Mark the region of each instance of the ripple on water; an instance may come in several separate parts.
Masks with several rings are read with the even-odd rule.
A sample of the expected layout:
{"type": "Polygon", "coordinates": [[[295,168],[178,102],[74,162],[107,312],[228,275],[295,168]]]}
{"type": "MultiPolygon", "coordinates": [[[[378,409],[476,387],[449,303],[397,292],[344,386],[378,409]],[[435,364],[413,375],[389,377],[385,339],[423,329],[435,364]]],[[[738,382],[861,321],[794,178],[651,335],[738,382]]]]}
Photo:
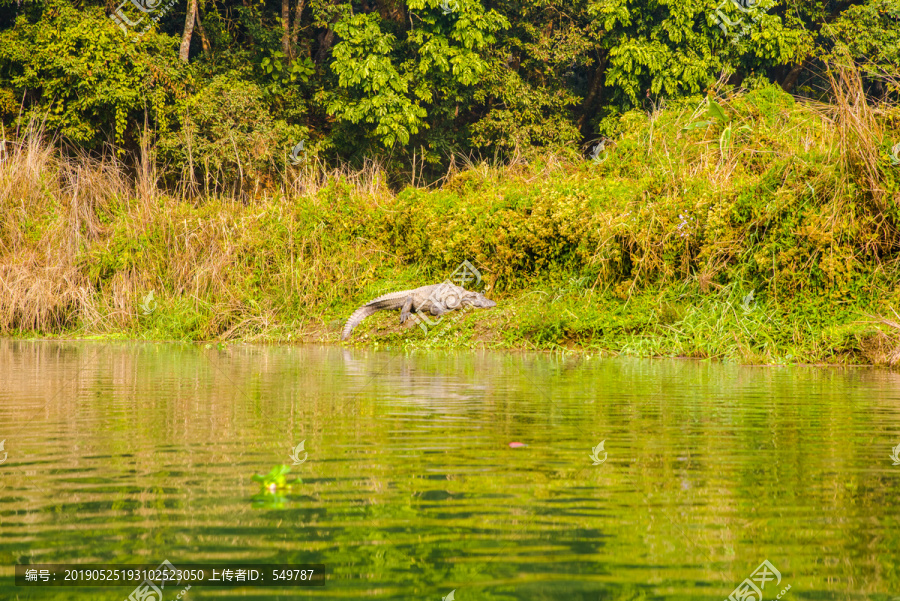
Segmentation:
{"type": "MultiPolygon", "coordinates": [[[[0,574],[11,575],[11,563],[115,562],[122,563],[265,561],[326,563],[333,570],[326,588],[301,591],[310,598],[438,599],[455,589],[457,599],[540,599],[611,600],[724,598],[766,558],[779,569],[794,598],[886,600],[900,591],[893,559],[900,544],[900,470],[888,456],[900,440],[900,375],[872,370],[746,367],[687,361],[589,360],[573,363],[559,357],[494,353],[394,354],[320,347],[232,346],[220,351],[194,345],[8,341],[0,341],[0,434],[8,457],[0,469],[0,574]],[[260,489],[249,477],[283,463],[301,440],[308,459],[291,470],[304,482],[281,501],[257,508],[251,499],[260,489]],[[590,456],[601,440],[606,459],[596,466],[590,456]]],[[[193,589],[188,598],[296,599],[289,591],[193,589]]],[[[124,589],[55,589],[46,599],[121,599],[124,589]]],[[[0,581],[0,599],[24,593],[0,581]]]]}

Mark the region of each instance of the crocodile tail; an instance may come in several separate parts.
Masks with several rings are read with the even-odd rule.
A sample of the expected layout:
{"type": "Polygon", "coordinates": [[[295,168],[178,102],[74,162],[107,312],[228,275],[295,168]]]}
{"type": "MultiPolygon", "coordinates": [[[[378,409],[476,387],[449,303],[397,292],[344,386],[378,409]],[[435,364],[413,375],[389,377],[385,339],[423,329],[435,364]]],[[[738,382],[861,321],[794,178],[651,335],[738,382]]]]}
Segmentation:
{"type": "Polygon", "coordinates": [[[342,340],[347,340],[355,327],[359,325],[365,318],[381,310],[388,310],[401,308],[405,301],[414,291],[410,290],[405,290],[397,292],[388,293],[370,301],[355,311],[346,322],[342,331],[342,340]]]}
{"type": "Polygon", "coordinates": [[[341,340],[347,340],[355,327],[361,323],[365,318],[382,309],[380,307],[367,304],[357,309],[349,318],[345,324],[342,333],[341,340]]]}

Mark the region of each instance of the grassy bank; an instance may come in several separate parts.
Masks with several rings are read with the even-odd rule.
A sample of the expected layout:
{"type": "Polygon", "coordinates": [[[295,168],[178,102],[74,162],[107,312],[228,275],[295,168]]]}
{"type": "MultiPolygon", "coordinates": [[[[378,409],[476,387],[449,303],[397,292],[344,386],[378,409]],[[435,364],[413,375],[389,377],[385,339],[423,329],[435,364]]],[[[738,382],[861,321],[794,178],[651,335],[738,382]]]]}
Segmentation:
{"type": "Polygon", "coordinates": [[[425,347],[472,346],[603,349],[627,354],[714,357],[756,362],[897,363],[900,358],[900,244],[900,173],[890,149],[900,138],[900,113],[893,107],[868,107],[852,73],[835,82],[836,105],[802,104],[774,87],[716,95],[712,104],[700,99],[622,116],[597,160],[585,160],[577,150],[525,152],[511,164],[470,163],[430,186],[390,190],[377,166],[355,171],[303,165],[248,203],[204,195],[185,184],[174,194],[158,189],[151,147],[130,174],[115,158],[67,157],[35,133],[8,140],[0,158],[0,333],[15,336],[106,336],[156,339],[338,341],[340,325],[355,307],[385,292],[439,282],[466,258],[478,267],[497,309],[449,316],[426,336],[419,328],[400,328],[396,312],[369,318],[354,333],[355,342],[425,347]]]}

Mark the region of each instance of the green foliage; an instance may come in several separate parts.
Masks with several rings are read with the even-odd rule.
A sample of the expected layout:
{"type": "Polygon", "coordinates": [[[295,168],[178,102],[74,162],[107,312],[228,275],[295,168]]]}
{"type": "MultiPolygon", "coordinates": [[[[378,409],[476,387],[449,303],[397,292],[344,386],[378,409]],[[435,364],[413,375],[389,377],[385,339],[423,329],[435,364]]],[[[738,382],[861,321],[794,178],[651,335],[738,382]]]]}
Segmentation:
{"type": "Polygon", "coordinates": [[[332,68],[338,77],[338,89],[328,95],[328,110],[344,122],[372,124],[368,133],[389,148],[396,143],[407,144],[411,136],[426,126],[427,108],[437,98],[459,98],[462,89],[476,84],[488,65],[479,53],[495,40],[493,34],[506,25],[506,20],[493,11],[486,13],[477,3],[464,3],[450,28],[446,23],[447,19],[436,15],[438,1],[432,0],[427,7],[424,0],[415,0],[408,5],[411,10],[424,10],[419,28],[411,30],[403,41],[382,29],[382,18],[375,14],[357,14],[346,17],[335,24],[335,32],[343,39],[335,48],[332,68]]]}
{"type": "Polygon", "coordinates": [[[487,103],[494,96],[498,101],[483,118],[472,126],[472,143],[477,146],[487,147],[493,146],[508,150],[522,147],[539,146],[559,147],[576,145],[581,137],[578,130],[568,117],[568,111],[580,101],[575,94],[549,86],[532,86],[519,75],[504,68],[502,64],[495,64],[490,69],[483,84],[474,94],[474,100],[487,103]]]}
{"type": "MultiPolygon", "coordinates": [[[[398,331],[396,314],[374,316],[360,327],[359,336],[417,346],[473,346],[484,343],[544,348],[574,345],[627,352],[783,360],[786,355],[822,360],[860,360],[872,327],[856,322],[863,313],[888,315],[898,305],[896,217],[871,203],[864,173],[846,169],[833,158],[844,128],[773,86],[731,96],[694,97],[650,115],[636,109],[620,115],[604,161],[596,163],[575,155],[529,155],[516,167],[494,168],[483,162],[450,177],[440,190],[408,187],[398,194],[335,172],[314,194],[270,197],[246,203],[208,197],[196,203],[157,195],[142,199],[120,194],[115,186],[81,189],[73,199],[66,176],[86,166],[9,167],[9,174],[40,173],[38,181],[17,179],[0,212],[0,243],[16,258],[29,257],[0,305],[0,325],[6,332],[39,323],[50,332],[127,333],[136,337],[199,339],[334,340],[341,323],[358,305],[381,294],[443,280],[466,258],[482,272],[488,292],[500,304],[494,310],[452,315],[436,332],[398,331]],[[149,316],[139,309],[150,289],[158,306],[149,316]],[[46,278],[60,262],[66,270],[51,287],[46,278]],[[705,127],[685,127],[706,120],[705,127]]],[[[898,202],[888,160],[880,185],[888,207],[898,202]]],[[[225,84],[199,106],[217,96],[234,103],[225,84]]],[[[232,119],[241,111],[231,107],[218,113],[232,119]]],[[[245,126],[239,119],[216,136],[245,126]]],[[[249,95],[249,88],[236,88],[239,98],[249,95]]]]}
{"type": "Polygon", "coordinates": [[[235,181],[235,173],[240,176],[240,183],[246,186],[263,184],[272,172],[285,165],[290,150],[301,140],[305,139],[303,128],[273,117],[264,101],[264,91],[261,86],[243,79],[236,72],[217,76],[193,93],[182,98],[167,110],[166,117],[173,130],[161,134],[158,140],[159,157],[174,166],[183,178],[187,174],[208,189],[218,181],[235,181]]]}
{"type": "Polygon", "coordinates": [[[252,481],[259,483],[263,490],[273,492],[277,490],[289,490],[295,485],[302,483],[302,480],[298,477],[289,481],[286,476],[291,472],[291,467],[283,464],[273,466],[268,474],[256,474],[251,477],[252,481]]]}
{"type": "Polygon", "coordinates": [[[313,63],[307,56],[302,60],[296,60],[286,64],[284,53],[275,51],[271,53],[262,60],[260,65],[267,75],[271,76],[272,80],[265,88],[267,93],[274,96],[279,96],[285,93],[287,86],[299,81],[307,82],[314,73],[313,63]]]}
{"type": "Polygon", "coordinates": [[[848,7],[839,18],[825,27],[824,31],[832,40],[833,46],[824,56],[830,60],[853,61],[861,65],[867,74],[875,78],[876,82],[885,86],[896,96],[900,91],[900,83],[896,79],[896,74],[900,72],[900,0],[871,0],[862,4],[848,7]]]}
{"type": "MultiPolygon", "coordinates": [[[[731,120],[726,115],[724,109],[717,103],[707,96],[706,101],[706,111],[709,119],[701,121],[696,121],[684,126],[681,130],[686,131],[698,128],[705,128],[715,123],[723,123],[727,124],[720,135],[719,142],[720,153],[724,156],[728,153],[730,146],[733,132],[731,120]]],[[[745,124],[737,128],[741,131],[751,131],[751,127],[745,124]]]]}
{"type": "MultiPolygon", "coordinates": [[[[466,257],[478,262],[499,294],[545,293],[561,299],[603,288],[602,302],[621,302],[691,280],[691,295],[719,294],[700,313],[740,327],[726,315],[749,290],[774,307],[816,295],[878,303],[871,290],[889,279],[898,231],[897,114],[889,105],[871,112],[858,98],[896,98],[900,50],[900,0],[761,2],[750,8],[718,0],[643,3],[637,0],[497,0],[488,7],[473,0],[415,0],[364,3],[292,0],[283,5],[236,2],[203,3],[186,64],[179,57],[182,14],[141,37],[124,35],[99,6],[50,0],[36,3],[0,2],[0,116],[3,140],[18,150],[26,122],[40,123],[71,152],[90,152],[79,168],[29,156],[27,169],[0,172],[21,202],[4,199],[3,247],[36,263],[56,244],[73,253],[52,276],[64,293],[42,313],[31,300],[0,305],[0,324],[94,325],[102,314],[113,327],[187,338],[246,336],[334,316],[381,282],[403,285],[441,276],[466,257]],[[780,90],[820,88],[830,69],[854,61],[862,64],[864,84],[827,119],[780,90]],[[371,172],[366,194],[342,172],[320,166],[362,159],[387,168],[371,172]],[[108,145],[130,159],[104,190],[83,191],[104,178],[105,163],[92,167],[108,145]],[[121,307],[128,296],[158,289],[161,310],[137,320],[121,307]],[[599,134],[605,135],[603,162],[582,161],[577,153],[599,134]],[[384,202],[384,180],[396,191],[411,181],[444,182],[441,190],[408,189],[384,202]],[[299,168],[288,164],[288,154],[301,140],[316,158],[299,168]],[[138,203],[121,174],[138,173],[138,203]],[[246,205],[217,199],[230,191],[246,205]],[[491,166],[473,155],[494,151],[491,166]],[[43,173],[23,184],[21,173],[43,173]],[[461,154],[471,168],[458,172],[461,154]],[[175,202],[183,193],[197,204],[175,202]],[[515,168],[496,169],[514,157],[515,168]]],[[[608,311],[589,324],[573,325],[565,314],[542,315],[516,338],[540,345],[600,335],[608,311]]],[[[656,321],[647,311],[621,320],[617,335],[674,323],[656,321]]],[[[683,334],[699,340],[690,309],[678,306],[683,334]]],[[[20,285],[28,290],[56,290],[37,277],[20,285]]],[[[773,332],[769,345],[787,344],[773,332]]]]}
{"type": "MultiPolygon", "coordinates": [[[[221,189],[250,185],[255,190],[275,188],[288,149],[302,139],[314,139],[323,159],[377,159],[390,168],[392,181],[406,181],[413,154],[426,179],[437,179],[451,154],[491,150],[505,159],[534,146],[573,150],[609,129],[627,110],[703,92],[724,75],[765,83],[781,79],[795,66],[817,78],[806,59],[855,60],[865,63],[872,93],[882,95],[897,87],[888,76],[898,69],[897,0],[855,0],[841,7],[815,0],[788,5],[776,0],[762,0],[748,9],[734,1],[692,0],[647,5],[637,0],[520,1],[500,0],[489,7],[472,0],[452,0],[447,11],[441,0],[378,1],[368,5],[320,0],[287,0],[287,23],[276,5],[236,2],[200,3],[201,22],[194,31],[188,66],[178,60],[181,20],[170,14],[142,38],[124,34],[98,7],[53,0],[21,8],[15,3],[0,5],[0,118],[5,121],[33,117],[77,147],[96,149],[106,143],[137,152],[144,126],[167,160],[164,180],[173,183],[189,172],[221,189]],[[198,129],[200,154],[193,157],[192,128],[198,129]],[[203,122],[193,124],[188,110],[203,122]]],[[[726,126],[720,146],[727,150],[734,134],[726,126]]]]}
{"type": "Polygon", "coordinates": [[[361,121],[375,126],[372,134],[389,147],[399,140],[403,145],[408,142],[411,134],[418,132],[426,112],[410,94],[422,101],[431,95],[427,86],[419,85],[410,90],[415,81],[413,72],[401,73],[393,63],[390,56],[396,38],[392,34],[381,32],[378,15],[359,14],[338,23],[335,28],[336,33],[345,39],[334,49],[335,62],[333,68],[338,77],[339,86],[345,93],[335,92],[327,108],[341,119],[355,124],[361,121]]]}
{"type": "Polygon", "coordinates": [[[289,481],[286,475],[292,470],[289,466],[281,464],[273,467],[268,474],[256,474],[250,478],[260,484],[260,492],[252,496],[251,500],[253,509],[283,509],[291,499],[287,495],[292,491],[294,486],[298,485],[303,482],[299,477],[289,481]]]}
{"type": "Polygon", "coordinates": [[[650,95],[678,96],[697,93],[711,83],[720,72],[737,71],[748,53],[751,65],[760,59],[770,65],[786,64],[804,59],[810,51],[810,37],[807,32],[784,27],[780,17],[765,12],[776,4],[771,0],[763,0],[755,10],[755,22],[742,24],[742,30],[724,32],[717,24],[717,6],[723,6],[726,18],[731,22],[741,22],[735,3],[694,0],[662,3],[657,10],[645,10],[643,4],[634,0],[599,0],[591,5],[590,13],[602,21],[610,35],[601,42],[609,51],[610,65],[606,80],[607,86],[618,89],[634,105],[643,91],[650,95]]]}
{"type": "Polygon", "coordinates": [[[144,37],[141,49],[135,47],[97,7],[79,11],[63,0],[49,0],[43,7],[41,18],[32,22],[24,15],[17,19],[15,28],[0,32],[0,88],[19,99],[25,91],[34,101],[26,104],[25,121],[34,117],[52,131],[57,131],[68,140],[93,148],[105,141],[126,142],[126,131],[148,107],[159,112],[182,87],[177,82],[181,71],[170,46],[152,33],[144,37]]]}

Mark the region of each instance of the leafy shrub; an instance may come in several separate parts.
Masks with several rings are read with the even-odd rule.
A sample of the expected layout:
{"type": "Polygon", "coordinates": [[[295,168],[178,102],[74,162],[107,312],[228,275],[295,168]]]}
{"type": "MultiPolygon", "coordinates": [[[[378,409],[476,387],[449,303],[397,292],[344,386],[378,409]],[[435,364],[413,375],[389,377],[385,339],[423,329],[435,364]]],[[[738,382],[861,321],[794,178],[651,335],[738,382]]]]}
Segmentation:
{"type": "Polygon", "coordinates": [[[79,10],[62,0],[49,0],[31,20],[25,14],[19,17],[14,28],[0,32],[0,83],[0,112],[10,113],[10,93],[16,98],[27,97],[26,110],[21,117],[25,123],[35,118],[51,131],[57,132],[70,141],[94,148],[111,139],[122,145],[126,140],[126,131],[147,109],[158,112],[181,88],[181,69],[171,46],[164,37],[150,32],[138,47],[128,40],[98,6],[79,10]]]}
{"type": "Polygon", "coordinates": [[[197,91],[178,101],[168,114],[173,126],[172,130],[161,134],[158,143],[160,158],[170,165],[169,169],[181,175],[180,179],[202,183],[205,190],[232,189],[236,186],[245,189],[274,187],[271,175],[283,170],[293,147],[305,138],[305,128],[273,118],[263,100],[264,92],[257,84],[241,79],[233,73],[218,75],[197,91]]]}

